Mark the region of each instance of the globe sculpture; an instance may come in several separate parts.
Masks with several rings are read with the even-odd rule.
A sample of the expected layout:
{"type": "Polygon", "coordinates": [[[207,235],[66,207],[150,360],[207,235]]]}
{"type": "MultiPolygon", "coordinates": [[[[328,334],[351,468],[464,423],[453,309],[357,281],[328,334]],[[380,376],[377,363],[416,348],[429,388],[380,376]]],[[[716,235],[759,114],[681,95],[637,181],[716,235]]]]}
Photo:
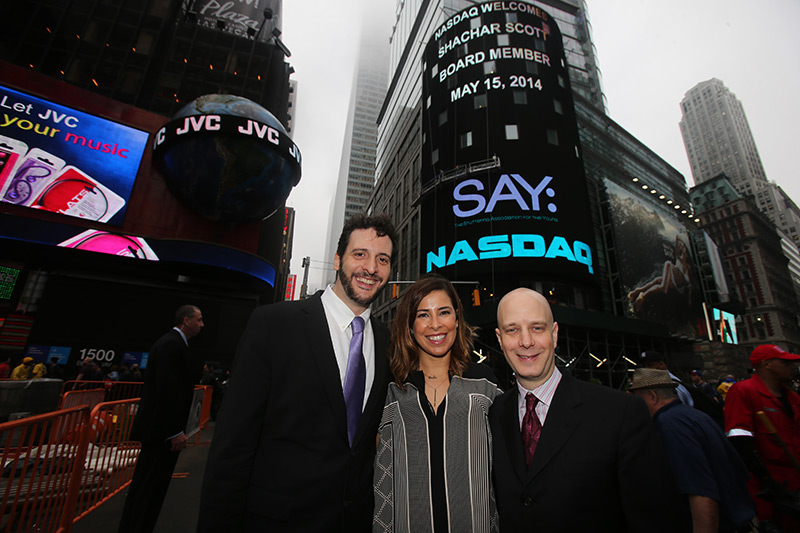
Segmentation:
{"type": "Polygon", "coordinates": [[[212,94],[200,97],[183,107],[156,135],[154,146],[154,159],[160,166],[169,189],[186,206],[201,217],[214,221],[237,223],[251,222],[266,218],[283,205],[291,190],[301,180],[300,151],[291,140],[282,124],[266,109],[246,98],[223,94],[212,94]]]}

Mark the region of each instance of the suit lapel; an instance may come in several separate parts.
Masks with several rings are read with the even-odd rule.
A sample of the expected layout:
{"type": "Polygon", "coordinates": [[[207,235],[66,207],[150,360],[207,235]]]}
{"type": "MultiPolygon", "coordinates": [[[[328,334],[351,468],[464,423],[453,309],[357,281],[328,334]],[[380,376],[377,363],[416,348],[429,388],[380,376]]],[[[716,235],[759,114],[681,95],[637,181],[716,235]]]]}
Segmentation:
{"type": "Polygon", "coordinates": [[[527,476],[527,466],[525,462],[519,418],[519,394],[517,386],[515,384],[505,398],[505,402],[501,414],[501,425],[508,455],[511,461],[513,470],[519,479],[521,483],[525,483],[527,476]]]}
{"type": "Polygon", "coordinates": [[[371,415],[377,410],[382,410],[386,397],[386,390],[385,386],[388,381],[389,368],[387,355],[388,339],[388,331],[376,318],[370,317],[375,347],[374,351],[375,357],[373,384],[370,391],[370,395],[365,406],[354,440],[354,447],[359,443],[369,425],[368,422],[372,417],[371,415]]]}
{"type": "Polygon", "coordinates": [[[556,390],[544,424],[539,442],[532,460],[530,468],[527,472],[527,482],[531,482],[559,452],[579,423],[579,417],[574,414],[582,402],[579,391],[575,388],[573,380],[570,376],[563,375],[556,390]]]}
{"type": "Polygon", "coordinates": [[[320,297],[321,293],[318,293],[304,301],[303,311],[307,316],[307,320],[304,321],[306,337],[311,347],[311,357],[317,368],[317,374],[322,381],[332,410],[340,428],[344,439],[347,440],[346,406],[344,400],[341,380],[333,346],[330,336],[326,315],[320,297]]]}

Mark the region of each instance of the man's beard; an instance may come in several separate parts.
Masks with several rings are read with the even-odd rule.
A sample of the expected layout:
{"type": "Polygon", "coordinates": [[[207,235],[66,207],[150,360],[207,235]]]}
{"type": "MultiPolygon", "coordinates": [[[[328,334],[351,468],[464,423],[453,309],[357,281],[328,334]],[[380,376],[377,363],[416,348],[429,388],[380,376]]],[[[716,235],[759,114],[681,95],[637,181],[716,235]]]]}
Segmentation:
{"type": "MultiPolygon", "coordinates": [[[[369,307],[371,303],[375,300],[380,293],[383,287],[379,287],[371,297],[367,298],[363,297],[357,292],[353,286],[352,279],[355,275],[349,273],[342,268],[338,273],[338,275],[341,279],[342,285],[346,295],[354,302],[359,305],[365,307],[369,307]]],[[[364,273],[363,273],[357,277],[359,277],[372,279],[377,281],[376,286],[380,285],[381,281],[380,278],[364,273]]]]}

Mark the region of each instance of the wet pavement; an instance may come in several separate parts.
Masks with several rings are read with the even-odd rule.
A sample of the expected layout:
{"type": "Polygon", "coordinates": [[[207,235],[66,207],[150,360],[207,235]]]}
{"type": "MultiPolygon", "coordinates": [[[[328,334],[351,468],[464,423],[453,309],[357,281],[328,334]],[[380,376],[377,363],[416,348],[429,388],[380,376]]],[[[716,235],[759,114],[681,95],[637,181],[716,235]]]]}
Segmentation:
{"type": "MultiPolygon", "coordinates": [[[[170,486],[155,529],[155,533],[187,533],[196,531],[201,486],[210,443],[213,435],[213,421],[208,428],[200,432],[199,443],[190,446],[180,454],[170,486]]],[[[101,533],[117,531],[127,492],[126,488],[72,526],[72,533],[101,533]]]]}

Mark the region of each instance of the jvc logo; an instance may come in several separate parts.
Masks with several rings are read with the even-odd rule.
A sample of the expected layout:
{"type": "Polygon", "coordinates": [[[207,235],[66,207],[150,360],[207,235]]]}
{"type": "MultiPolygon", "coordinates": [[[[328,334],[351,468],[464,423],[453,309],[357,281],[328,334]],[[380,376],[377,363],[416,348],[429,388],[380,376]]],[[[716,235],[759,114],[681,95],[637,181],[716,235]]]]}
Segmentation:
{"type": "MultiPolygon", "coordinates": [[[[484,195],[476,193],[467,193],[471,190],[484,191],[484,184],[478,179],[469,179],[460,183],[454,188],[453,197],[456,202],[453,206],[454,213],[457,217],[464,218],[473,216],[484,212],[491,213],[499,202],[512,201],[517,203],[521,211],[540,211],[540,195],[544,191],[547,196],[551,198],[555,197],[555,191],[547,185],[554,179],[550,176],[546,176],[534,187],[519,174],[503,174],[497,183],[491,196],[487,201],[484,195]],[[474,202],[475,204],[462,207],[459,202],[474,202]]],[[[558,210],[555,203],[548,203],[547,208],[552,214],[558,210]]]]}

